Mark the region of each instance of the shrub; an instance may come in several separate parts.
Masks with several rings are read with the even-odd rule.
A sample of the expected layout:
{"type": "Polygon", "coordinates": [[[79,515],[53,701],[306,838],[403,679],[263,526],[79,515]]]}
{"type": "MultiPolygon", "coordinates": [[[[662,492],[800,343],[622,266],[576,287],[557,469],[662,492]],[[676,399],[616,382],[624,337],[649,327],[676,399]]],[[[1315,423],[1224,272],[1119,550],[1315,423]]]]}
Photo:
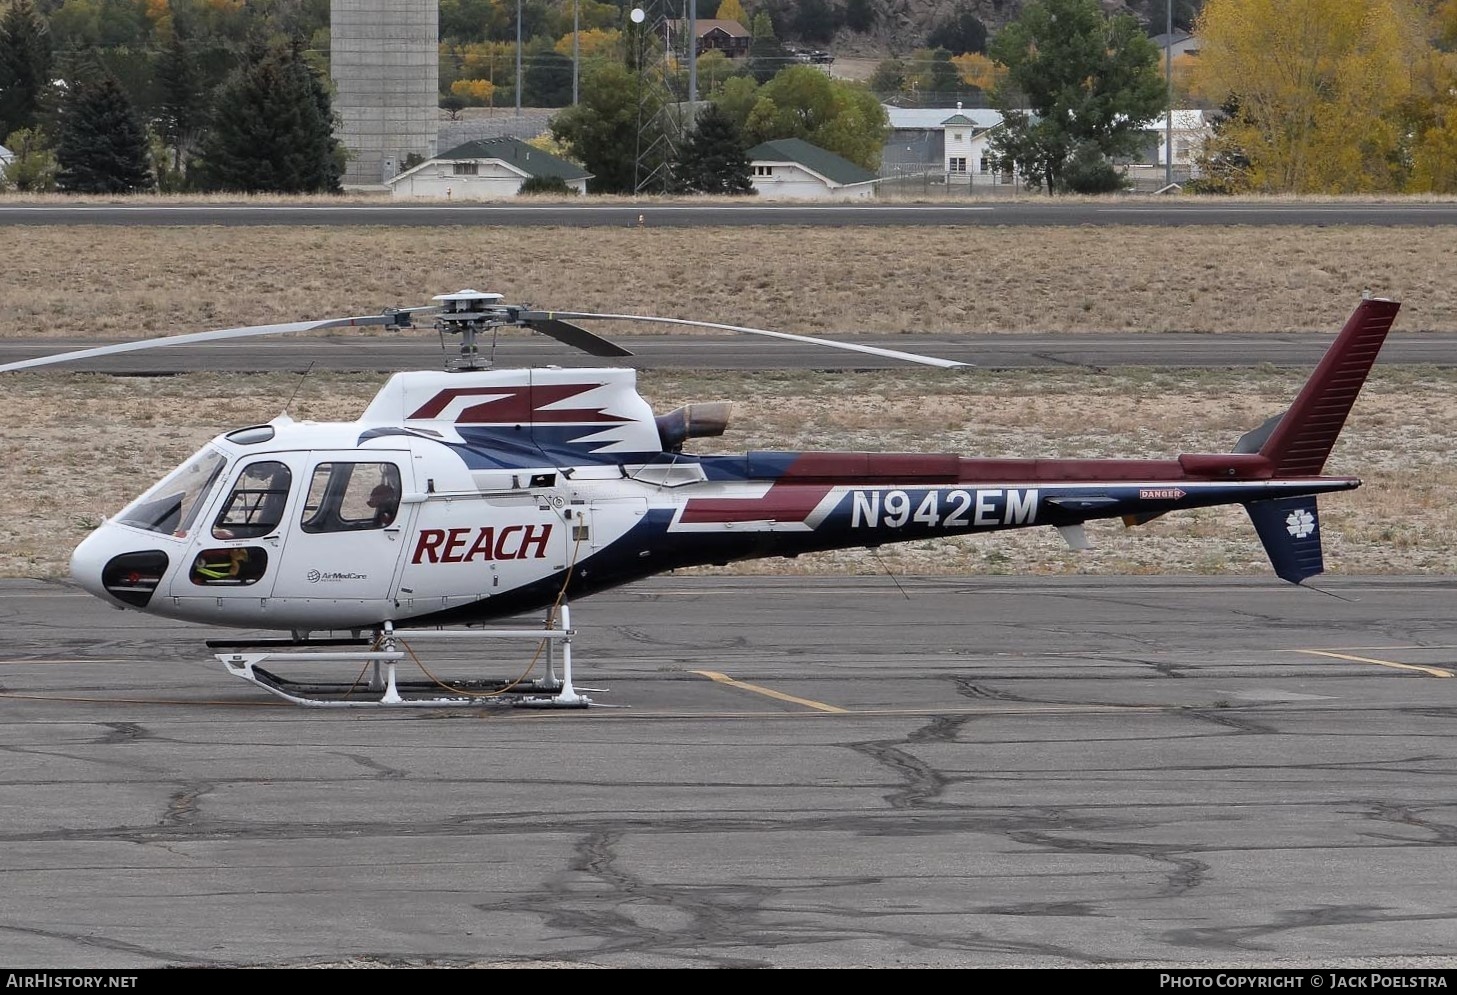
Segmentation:
{"type": "Polygon", "coordinates": [[[518,189],[518,193],[522,195],[573,195],[577,192],[567,184],[563,178],[557,176],[533,176],[524,181],[518,189]]]}

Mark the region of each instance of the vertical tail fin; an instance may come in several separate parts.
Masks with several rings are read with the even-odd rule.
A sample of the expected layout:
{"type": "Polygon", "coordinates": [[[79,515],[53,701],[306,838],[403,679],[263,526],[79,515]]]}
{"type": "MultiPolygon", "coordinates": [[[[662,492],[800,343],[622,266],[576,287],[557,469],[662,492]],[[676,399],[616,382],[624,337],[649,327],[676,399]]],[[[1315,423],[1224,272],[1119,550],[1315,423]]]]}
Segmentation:
{"type": "Polygon", "coordinates": [[[1271,460],[1275,477],[1319,476],[1401,305],[1387,299],[1365,298],[1356,308],[1289,409],[1278,420],[1274,419],[1242,438],[1236,452],[1257,451],[1271,460]]]}
{"type": "Polygon", "coordinates": [[[1323,557],[1316,497],[1308,496],[1247,502],[1245,506],[1276,573],[1280,578],[1295,584],[1324,571],[1323,557]]]}
{"type": "MultiPolygon", "coordinates": [[[[1399,302],[1365,297],[1352,314],[1288,410],[1240,438],[1235,452],[1260,454],[1270,460],[1275,478],[1319,476],[1399,310],[1399,302]]],[[[1278,577],[1295,584],[1324,571],[1317,501],[1313,495],[1247,502],[1245,507],[1278,577]]]]}

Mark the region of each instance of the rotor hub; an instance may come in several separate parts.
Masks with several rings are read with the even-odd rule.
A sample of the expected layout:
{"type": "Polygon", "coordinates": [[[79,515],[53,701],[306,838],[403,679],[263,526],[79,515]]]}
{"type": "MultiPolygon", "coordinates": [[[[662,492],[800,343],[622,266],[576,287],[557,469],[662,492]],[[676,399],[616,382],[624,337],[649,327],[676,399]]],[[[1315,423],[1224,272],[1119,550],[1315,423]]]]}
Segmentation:
{"type": "Polygon", "coordinates": [[[481,331],[493,331],[503,325],[519,323],[518,313],[520,309],[502,305],[503,294],[463,290],[454,293],[437,295],[431,299],[440,307],[435,316],[435,326],[443,338],[447,335],[460,336],[458,358],[446,360],[447,369],[472,370],[487,368],[492,364],[480,360],[478,339],[481,331]]]}

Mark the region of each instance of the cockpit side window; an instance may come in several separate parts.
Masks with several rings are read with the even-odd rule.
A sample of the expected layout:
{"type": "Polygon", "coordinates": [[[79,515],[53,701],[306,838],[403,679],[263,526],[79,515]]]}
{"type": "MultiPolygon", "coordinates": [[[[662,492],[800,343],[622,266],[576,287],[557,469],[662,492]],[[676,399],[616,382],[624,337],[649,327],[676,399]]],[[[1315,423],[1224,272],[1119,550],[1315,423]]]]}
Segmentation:
{"type": "Polygon", "coordinates": [[[190,531],[199,512],[227,463],[227,459],[219,452],[209,448],[199,453],[150,489],[116,516],[119,523],[160,533],[184,536],[190,531]]]}
{"type": "Polygon", "coordinates": [[[276,530],[282,519],[291,483],[291,471],[284,463],[273,461],[262,461],[251,464],[245,468],[235,484],[213,526],[212,533],[215,538],[253,538],[267,535],[276,530]]]}
{"type": "Polygon", "coordinates": [[[313,472],[300,526],[305,532],[320,533],[384,528],[392,524],[398,512],[401,493],[401,477],[398,467],[392,463],[329,462],[320,464],[313,472]]]}

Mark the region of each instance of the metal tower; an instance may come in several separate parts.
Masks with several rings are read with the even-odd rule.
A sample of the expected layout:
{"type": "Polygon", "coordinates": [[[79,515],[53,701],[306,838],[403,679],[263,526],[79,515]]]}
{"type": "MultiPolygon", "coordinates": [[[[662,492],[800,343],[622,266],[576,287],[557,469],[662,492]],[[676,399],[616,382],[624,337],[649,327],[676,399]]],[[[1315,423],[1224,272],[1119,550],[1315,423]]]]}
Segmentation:
{"type": "Polygon", "coordinates": [[[671,170],[684,140],[692,130],[696,96],[696,0],[639,0],[632,12],[633,43],[636,47],[635,67],[640,71],[638,91],[638,143],[634,173],[634,193],[661,193],[670,190],[671,170]]]}

